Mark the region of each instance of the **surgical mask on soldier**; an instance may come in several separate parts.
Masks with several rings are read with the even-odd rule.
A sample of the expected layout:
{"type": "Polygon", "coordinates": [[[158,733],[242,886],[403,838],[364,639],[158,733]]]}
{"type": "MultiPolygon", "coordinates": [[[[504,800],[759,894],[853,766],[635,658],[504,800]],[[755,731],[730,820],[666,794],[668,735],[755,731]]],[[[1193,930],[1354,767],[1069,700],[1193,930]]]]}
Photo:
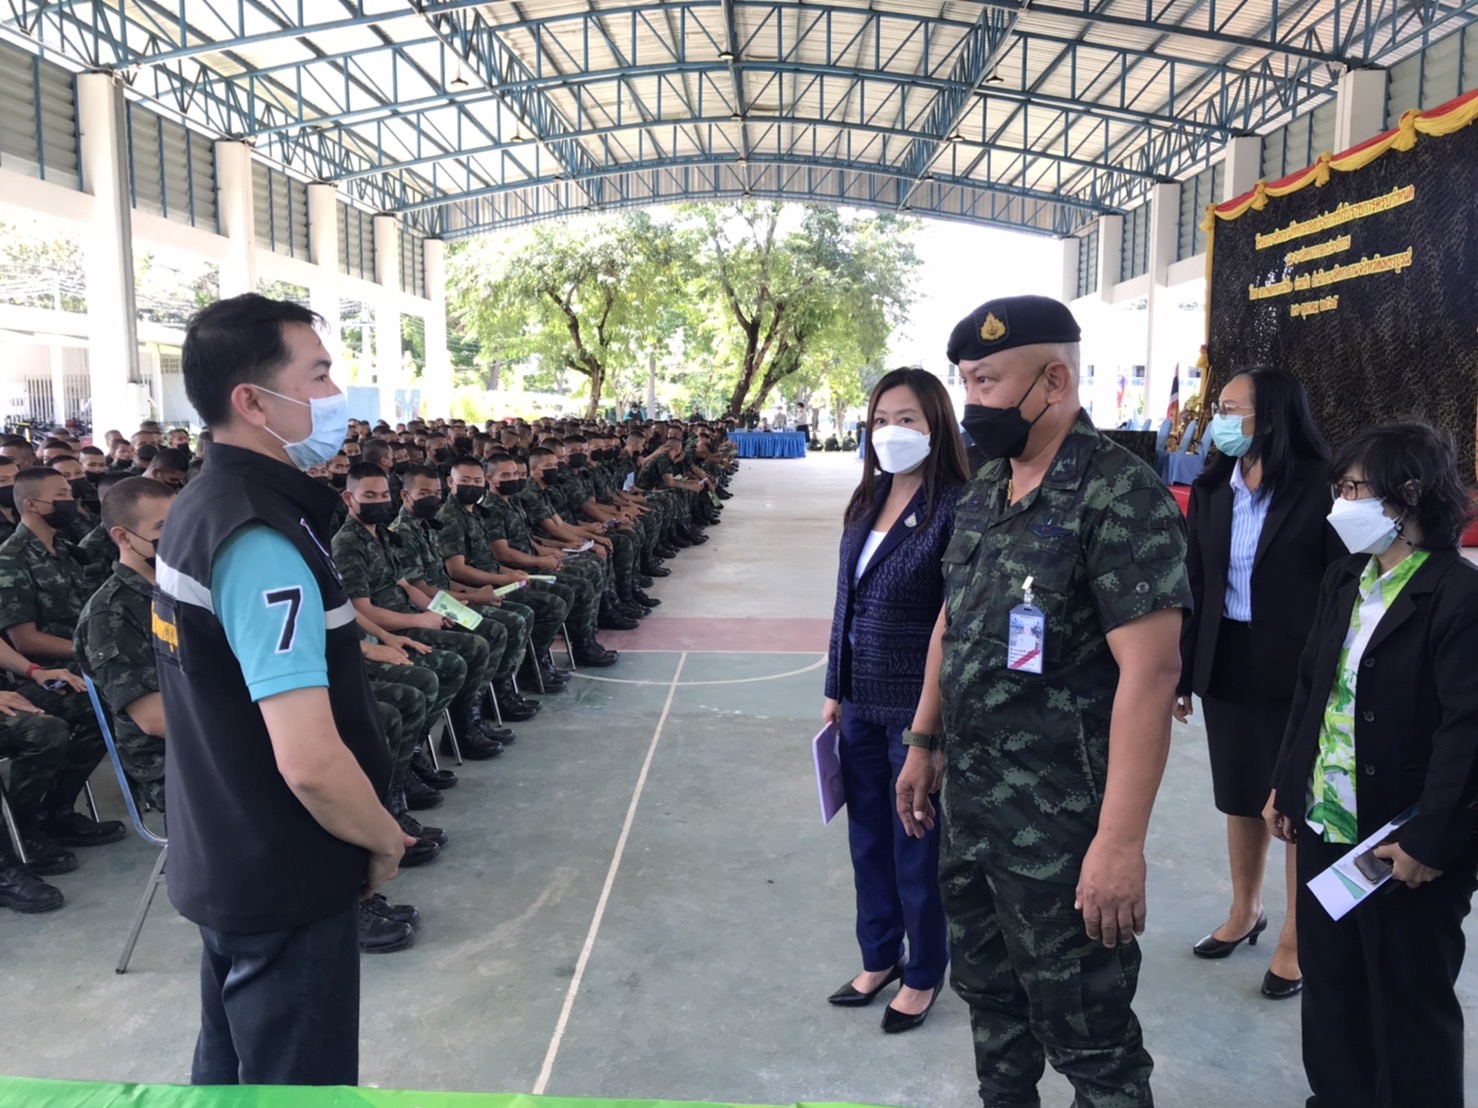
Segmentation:
{"type": "Polygon", "coordinates": [[[462,485],[457,487],[455,495],[459,504],[466,506],[475,505],[480,502],[485,494],[485,490],[482,486],[470,485],[462,485]]]}
{"type": "Polygon", "coordinates": [[[931,440],[929,434],[897,425],[889,425],[874,430],[872,437],[872,442],[880,467],[886,472],[892,474],[906,474],[916,469],[929,457],[931,440]]]}
{"type": "Polygon", "coordinates": [[[497,492],[502,496],[513,496],[519,494],[524,489],[526,482],[525,478],[520,477],[500,481],[497,486],[497,492]]]}
{"type": "Polygon", "coordinates": [[[430,521],[435,519],[442,505],[442,498],[435,496],[426,496],[412,502],[411,509],[413,515],[417,518],[424,521],[430,521]]]}
{"type": "Polygon", "coordinates": [[[51,508],[50,512],[41,516],[42,521],[55,530],[61,530],[76,520],[79,514],[79,506],[75,500],[57,501],[39,501],[39,503],[49,504],[51,508]]]}
{"type": "Polygon", "coordinates": [[[1336,499],[1327,517],[1329,524],[1352,554],[1370,554],[1378,556],[1386,552],[1400,532],[1400,522],[1385,515],[1383,503],[1375,497],[1355,500],[1336,499]]]}
{"type": "Polygon", "coordinates": [[[388,525],[393,519],[395,514],[395,506],[389,502],[357,503],[357,512],[359,520],[370,527],[379,527],[388,525]]]}
{"type": "Polygon", "coordinates": [[[343,391],[327,397],[315,397],[308,401],[299,400],[260,386],[255,386],[267,394],[310,409],[311,417],[311,430],[307,437],[296,442],[290,442],[265,425],[264,429],[281,443],[290,460],[301,469],[305,470],[313,466],[325,464],[339,452],[348,429],[348,411],[347,396],[343,391]]]}
{"type": "Polygon", "coordinates": [[[979,451],[988,460],[1019,457],[1026,448],[1031,429],[1046,411],[1046,407],[1033,421],[1027,421],[1021,410],[1022,405],[1045,373],[1045,365],[1026,392],[1016,404],[1005,409],[976,404],[965,404],[962,426],[979,451]]]}
{"type": "Polygon", "coordinates": [[[13,511],[15,508],[15,494],[14,485],[0,487],[0,507],[13,511]]]}

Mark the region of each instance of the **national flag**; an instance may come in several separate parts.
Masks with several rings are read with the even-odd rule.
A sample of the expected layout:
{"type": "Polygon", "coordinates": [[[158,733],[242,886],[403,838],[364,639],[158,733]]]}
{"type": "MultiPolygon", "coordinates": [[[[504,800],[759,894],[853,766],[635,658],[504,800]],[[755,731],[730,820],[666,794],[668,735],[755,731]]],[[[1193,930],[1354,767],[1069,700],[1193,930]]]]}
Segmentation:
{"type": "Polygon", "coordinates": [[[1126,377],[1121,374],[1118,378],[1117,396],[1116,403],[1116,415],[1122,419],[1127,385],[1126,377]]]}
{"type": "Polygon", "coordinates": [[[1167,412],[1167,418],[1173,427],[1178,418],[1179,412],[1179,366],[1177,362],[1171,390],[1167,412]]]}

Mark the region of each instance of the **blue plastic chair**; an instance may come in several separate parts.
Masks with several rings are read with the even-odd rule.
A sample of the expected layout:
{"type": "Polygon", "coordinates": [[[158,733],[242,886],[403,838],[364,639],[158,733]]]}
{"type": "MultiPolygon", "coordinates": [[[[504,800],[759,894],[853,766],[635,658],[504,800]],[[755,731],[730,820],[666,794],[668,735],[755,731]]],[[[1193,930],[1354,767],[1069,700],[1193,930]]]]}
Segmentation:
{"type": "Polygon", "coordinates": [[[118,975],[125,973],[158,887],[163,882],[167,851],[167,839],[151,830],[144,821],[134,790],[134,785],[124,769],[112,733],[108,716],[92,678],[84,673],[86,688],[133,826],[140,836],[161,848],[147,884],[115,971],[118,975]]]}
{"type": "Polygon", "coordinates": [[[1194,440],[1198,425],[1198,420],[1192,420],[1188,424],[1180,441],[1177,452],[1183,454],[1187,453],[1194,440]]]}
{"type": "Polygon", "coordinates": [[[1161,424],[1157,433],[1156,444],[1156,449],[1157,453],[1165,451],[1169,436],[1173,428],[1172,420],[1166,418],[1161,424]]]}

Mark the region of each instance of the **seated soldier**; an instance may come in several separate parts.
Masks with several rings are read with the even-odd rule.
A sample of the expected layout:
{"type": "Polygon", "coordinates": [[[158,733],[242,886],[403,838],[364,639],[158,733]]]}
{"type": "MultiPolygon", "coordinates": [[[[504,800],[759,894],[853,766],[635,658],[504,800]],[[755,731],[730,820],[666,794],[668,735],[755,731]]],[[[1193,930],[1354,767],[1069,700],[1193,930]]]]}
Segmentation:
{"type": "Polygon", "coordinates": [[[617,506],[595,456],[601,452],[584,436],[576,434],[566,439],[564,447],[556,449],[556,457],[570,467],[561,473],[565,505],[576,521],[584,521],[604,531],[606,537],[613,545],[611,563],[619,607],[627,616],[639,619],[661,603],[642,592],[640,568],[642,542],[634,523],[634,517],[617,506]]]}
{"type": "Polygon", "coordinates": [[[193,453],[190,447],[190,435],[188,429],[176,427],[167,433],[166,440],[166,446],[182,454],[188,463],[193,457],[193,453]]]}
{"type": "Polygon", "coordinates": [[[99,497],[93,484],[87,479],[80,462],[73,456],[64,454],[55,458],[52,467],[66,479],[79,506],[78,518],[65,534],[76,545],[95,526],[100,516],[99,497]]]}
{"type": "Polygon", "coordinates": [[[480,695],[490,678],[492,635],[497,637],[499,656],[506,645],[506,631],[489,629],[489,639],[460,630],[443,617],[416,605],[420,598],[401,575],[390,546],[401,541],[388,530],[397,508],[390,500],[387,479],[377,464],[361,463],[351,469],[344,499],[350,518],[332,540],[333,555],[347,591],[357,611],[388,630],[433,648],[414,660],[435,670],[445,695],[449,692],[452,726],[464,757],[478,759],[495,757],[514,737],[511,731],[480,719],[480,695]],[[446,676],[439,664],[444,654],[465,663],[466,675],[459,683],[446,676]]]}
{"type": "Polygon", "coordinates": [[[83,467],[85,475],[96,485],[108,470],[106,456],[102,450],[95,446],[85,446],[80,448],[76,456],[83,467]]]}
{"type": "Polygon", "coordinates": [[[127,471],[133,468],[134,460],[134,447],[125,439],[119,439],[110,450],[110,463],[109,468],[114,471],[127,471]]]}
{"type": "MultiPolygon", "coordinates": [[[[12,760],[7,794],[29,862],[22,865],[13,850],[9,835],[0,828],[0,905],[25,914],[59,909],[63,902],[62,893],[36,876],[66,873],[78,867],[76,856],[50,840],[36,823],[58,774],[64,771],[71,747],[67,723],[43,712],[20,693],[0,690],[0,756],[12,760]]],[[[70,677],[66,670],[46,669],[30,662],[0,639],[0,667],[22,682],[43,685],[70,677]]]]}
{"type": "Polygon", "coordinates": [[[104,500],[102,528],[116,548],[116,568],[82,609],[73,639],[75,655],[83,670],[93,678],[99,693],[112,710],[114,740],[125,771],[136,784],[144,803],[164,812],[164,713],[153,649],[152,601],[155,582],[155,552],[174,493],[169,487],[145,477],[126,478],[109,490],[104,500]]]}
{"type": "Polygon", "coordinates": [[[178,451],[167,448],[159,448],[149,462],[143,475],[164,484],[174,491],[178,491],[184,485],[190,461],[188,457],[178,451]]]}
{"type": "Polygon", "coordinates": [[[133,465],[129,468],[130,475],[142,476],[146,471],[161,448],[152,442],[147,440],[145,433],[141,432],[135,436],[133,465]],[[137,441],[142,439],[146,441],[137,441]]]}
{"type": "Polygon", "coordinates": [[[406,469],[401,496],[401,508],[391,529],[401,541],[395,557],[404,579],[428,604],[438,592],[445,592],[473,608],[485,620],[502,626],[507,640],[501,656],[493,659],[492,690],[503,718],[516,722],[532,718],[542,707],[537,701],[524,699],[516,690],[513,679],[523,661],[536,620],[534,611],[514,598],[501,599],[491,585],[474,588],[451,581],[447,575],[439,538],[442,525],[436,521],[443,503],[437,472],[425,466],[406,469]]]}
{"type": "Polygon", "coordinates": [[[14,485],[20,471],[13,460],[0,454],[0,543],[9,538],[14,532],[19,524],[19,512],[14,499],[15,494],[14,485]]]}
{"type": "MultiPolygon", "coordinates": [[[[73,658],[72,635],[87,595],[84,571],[62,533],[76,518],[77,506],[67,481],[53,469],[42,467],[25,471],[16,481],[14,495],[20,510],[20,525],[0,547],[0,629],[16,651],[37,664],[69,670],[73,658]]],[[[118,821],[97,822],[74,810],[77,797],[106,752],[82,679],[70,671],[44,686],[23,688],[22,695],[48,714],[62,718],[71,730],[66,769],[58,774],[35,819],[40,830],[61,846],[90,846],[119,841],[126,831],[118,821]]]]}

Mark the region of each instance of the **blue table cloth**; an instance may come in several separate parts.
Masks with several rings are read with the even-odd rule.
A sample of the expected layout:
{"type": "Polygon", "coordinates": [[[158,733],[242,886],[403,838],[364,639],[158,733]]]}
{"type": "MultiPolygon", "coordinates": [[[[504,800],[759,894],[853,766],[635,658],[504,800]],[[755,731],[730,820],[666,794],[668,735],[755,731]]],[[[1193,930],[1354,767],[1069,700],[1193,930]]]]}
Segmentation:
{"type": "Polygon", "coordinates": [[[1205,464],[1205,454],[1188,454],[1176,453],[1167,455],[1166,471],[1163,475],[1168,484],[1189,485],[1202,475],[1205,464]]]}
{"type": "Polygon", "coordinates": [[[807,452],[807,437],[798,432],[731,431],[729,437],[738,449],[738,458],[804,458],[807,452]]]}

